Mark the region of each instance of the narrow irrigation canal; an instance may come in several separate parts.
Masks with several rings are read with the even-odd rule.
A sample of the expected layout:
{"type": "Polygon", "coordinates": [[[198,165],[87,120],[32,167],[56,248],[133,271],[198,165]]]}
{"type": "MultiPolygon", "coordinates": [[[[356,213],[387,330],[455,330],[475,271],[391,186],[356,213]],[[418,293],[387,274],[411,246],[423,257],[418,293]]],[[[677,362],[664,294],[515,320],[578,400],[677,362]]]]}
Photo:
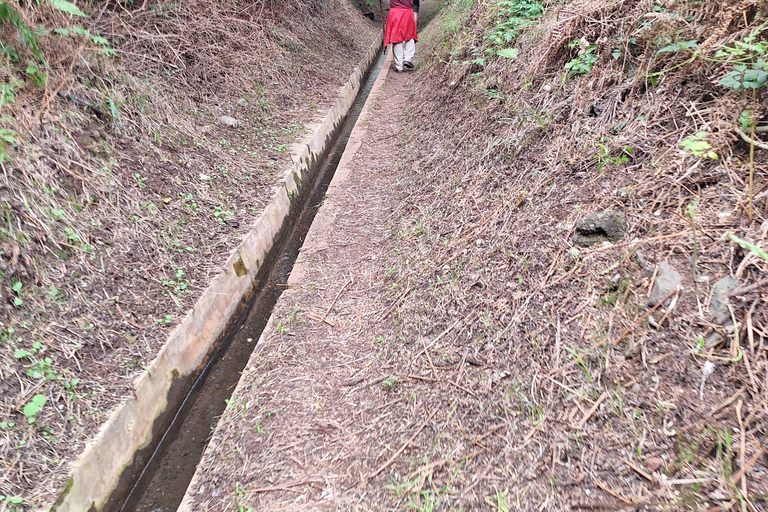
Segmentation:
{"type": "Polygon", "coordinates": [[[207,445],[218,418],[227,406],[225,400],[230,397],[282,291],[305,238],[346,147],[350,135],[382,66],[385,55],[381,52],[369,71],[352,108],[325,157],[318,163],[319,167],[309,193],[286,228],[280,242],[267,262],[268,270],[257,286],[244,321],[237,322],[232,330],[226,335],[220,348],[193,384],[168,427],[162,434],[156,448],[145,465],[134,469],[125,479],[128,483],[122,496],[113,496],[106,510],[150,512],[173,512],[179,506],[207,445]]]}

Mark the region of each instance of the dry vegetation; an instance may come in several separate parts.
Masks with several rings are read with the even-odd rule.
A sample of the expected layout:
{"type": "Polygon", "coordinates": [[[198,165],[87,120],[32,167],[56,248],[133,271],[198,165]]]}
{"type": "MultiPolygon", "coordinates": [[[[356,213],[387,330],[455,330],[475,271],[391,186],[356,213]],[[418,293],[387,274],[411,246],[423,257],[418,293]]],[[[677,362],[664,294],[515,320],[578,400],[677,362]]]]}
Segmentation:
{"type": "MultiPolygon", "coordinates": [[[[768,145],[759,141],[765,121],[765,76],[755,72],[756,88],[737,88],[726,77],[745,82],[737,58],[750,69],[765,70],[768,3],[751,1],[579,1],[547,6],[547,14],[521,18],[518,35],[504,41],[511,9],[530,11],[530,2],[489,2],[478,5],[458,0],[424,39],[432,55],[411,100],[411,162],[401,172],[403,210],[393,250],[396,297],[410,289],[395,318],[403,339],[441,340],[431,347],[432,359],[454,364],[454,374],[440,374],[441,384],[407,383],[423,403],[455,410],[456,420],[436,438],[463,439],[473,463],[432,450],[447,463],[433,467],[421,460],[410,468],[421,480],[397,483],[396,508],[411,502],[425,510],[441,501],[471,510],[484,504],[498,510],[636,509],[641,510],[764,510],[768,484],[765,446],[768,380],[768,262],[765,254],[734,243],[729,234],[766,249],[768,145]],[[621,242],[582,249],[571,241],[577,220],[608,209],[627,217],[627,233],[621,242]],[[682,276],[682,286],[648,316],[648,297],[662,261],[669,261],[682,276]],[[727,275],[740,280],[724,320],[716,323],[710,312],[714,283],[727,275]]],[[[416,348],[399,347],[408,361],[416,348]]]]}
{"type": "Polygon", "coordinates": [[[72,461],[120,398],[130,393],[132,379],[150,363],[177,320],[182,317],[271,197],[270,189],[290,161],[290,145],[332,100],[374,37],[377,26],[367,21],[346,1],[318,2],[117,1],[77,2],[85,17],[63,13],[60,2],[0,2],[22,17],[23,25],[0,13],[0,137],[0,225],[0,391],[3,405],[0,419],[0,507],[33,508],[53,502],[72,461]],[[34,31],[25,41],[24,25],[34,31]]]}

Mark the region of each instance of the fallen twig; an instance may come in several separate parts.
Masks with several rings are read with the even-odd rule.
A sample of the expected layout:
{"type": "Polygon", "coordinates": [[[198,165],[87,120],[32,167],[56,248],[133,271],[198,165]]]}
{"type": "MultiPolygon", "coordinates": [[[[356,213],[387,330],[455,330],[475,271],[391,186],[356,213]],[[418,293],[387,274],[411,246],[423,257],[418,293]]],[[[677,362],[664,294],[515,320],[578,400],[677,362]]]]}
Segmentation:
{"type": "Polygon", "coordinates": [[[615,498],[628,505],[637,505],[637,503],[624,497],[613,491],[606,485],[595,479],[595,484],[601,489],[615,498]]]}
{"type": "Polygon", "coordinates": [[[454,323],[441,333],[414,356],[414,359],[419,356],[430,348],[445,335],[453,329],[457,325],[461,322],[462,319],[457,319],[454,323]]]}
{"type": "Polygon", "coordinates": [[[346,288],[353,280],[353,278],[350,278],[343,286],[336,295],[335,297],[323,315],[321,319],[321,321],[325,321],[325,319],[330,312],[332,308],[343,292],[346,288]]]}
{"type": "Polygon", "coordinates": [[[739,480],[744,477],[746,473],[757,461],[765,452],[766,454],[766,448],[762,445],[759,450],[746,462],[734,476],[732,480],[734,486],[736,486],[739,480]]]}
{"type": "Polygon", "coordinates": [[[312,480],[306,480],[302,481],[293,482],[281,485],[259,488],[251,489],[247,491],[250,493],[263,493],[277,491],[283,491],[300,492],[293,489],[295,487],[312,483],[315,482],[312,480]]]}
{"type": "Polygon", "coordinates": [[[375,323],[378,323],[385,319],[400,303],[413,289],[413,287],[409,287],[393,304],[386,312],[377,319],[375,323]]]}
{"type": "Polygon", "coordinates": [[[641,476],[652,483],[656,483],[656,478],[654,477],[637,466],[623,457],[619,457],[620,460],[629,467],[636,472],[641,476]]]}
{"type": "Polygon", "coordinates": [[[637,320],[629,327],[613,342],[613,346],[616,346],[629,333],[652,313],[667,301],[671,296],[680,290],[676,288],[676,289],[672,291],[658,303],[650,309],[637,320]]]}
{"type": "Polygon", "coordinates": [[[360,488],[361,489],[365,488],[370,482],[372,480],[392,464],[396,459],[418,435],[435,415],[438,410],[434,410],[430,415],[421,425],[416,431],[393,455],[381,466],[361,483],[360,488]]]}
{"type": "Polygon", "coordinates": [[[318,315],[312,312],[307,312],[307,316],[311,318],[315,319],[332,327],[336,327],[334,323],[328,320],[323,316],[318,315]]]}
{"type": "Polygon", "coordinates": [[[607,392],[603,392],[597,400],[593,405],[584,415],[577,426],[581,429],[594,413],[600,405],[608,396],[607,392]]]}

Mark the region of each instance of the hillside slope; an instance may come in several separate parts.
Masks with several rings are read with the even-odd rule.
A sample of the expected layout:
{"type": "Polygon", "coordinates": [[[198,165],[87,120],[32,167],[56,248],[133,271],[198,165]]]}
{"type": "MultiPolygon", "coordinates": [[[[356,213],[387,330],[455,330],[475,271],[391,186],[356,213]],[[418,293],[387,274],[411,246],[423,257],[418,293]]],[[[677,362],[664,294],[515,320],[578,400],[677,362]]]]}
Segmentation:
{"type": "Polygon", "coordinates": [[[63,486],[70,460],[77,456],[116,403],[131,393],[132,380],[147,367],[177,321],[183,317],[271,197],[271,190],[290,161],[291,144],[327,109],[380,28],[345,0],[328,2],[148,1],[141,2],[37,3],[0,2],[0,136],[2,226],[0,230],[0,388],[4,407],[0,417],[0,494],[31,509],[51,504],[63,486]]]}
{"type": "Polygon", "coordinates": [[[412,289],[396,310],[392,349],[408,362],[416,350],[405,340],[439,338],[431,358],[461,369],[452,383],[404,382],[399,390],[423,403],[457,411],[438,438],[457,439],[465,453],[480,453],[465,464],[433,446],[428,460],[412,461],[412,475],[438,457],[451,462],[429,471],[432,490],[398,480],[391,495],[395,508],[450,503],[465,509],[571,510],[636,508],[644,510],[762,510],[768,487],[765,458],[768,318],[768,214],[768,153],[765,102],[768,25],[766,1],[583,1],[549,4],[521,0],[457,1],[428,30],[421,42],[422,54],[429,53],[409,102],[410,133],[401,143],[410,161],[396,174],[402,203],[389,254],[393,302],[412,289]]]}

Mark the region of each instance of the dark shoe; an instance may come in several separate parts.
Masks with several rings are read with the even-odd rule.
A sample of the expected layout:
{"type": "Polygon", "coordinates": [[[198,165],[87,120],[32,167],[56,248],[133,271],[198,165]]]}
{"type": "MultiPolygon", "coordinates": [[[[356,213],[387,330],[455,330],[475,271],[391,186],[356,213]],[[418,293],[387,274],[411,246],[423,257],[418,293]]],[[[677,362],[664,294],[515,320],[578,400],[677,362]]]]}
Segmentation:
{"type": "Polygon", "coordinates": [[[401,73],[405,70],[402,69],[399,69],[395,68],[395,72],[397,73],[401,73]]]}
{"type": "Polygon", "coordinates": [[[414,68],[414,64],[413,63],[409,61],[405,61],[403,65],[404,65],[405,68],[412,69],[414,68]]]}

